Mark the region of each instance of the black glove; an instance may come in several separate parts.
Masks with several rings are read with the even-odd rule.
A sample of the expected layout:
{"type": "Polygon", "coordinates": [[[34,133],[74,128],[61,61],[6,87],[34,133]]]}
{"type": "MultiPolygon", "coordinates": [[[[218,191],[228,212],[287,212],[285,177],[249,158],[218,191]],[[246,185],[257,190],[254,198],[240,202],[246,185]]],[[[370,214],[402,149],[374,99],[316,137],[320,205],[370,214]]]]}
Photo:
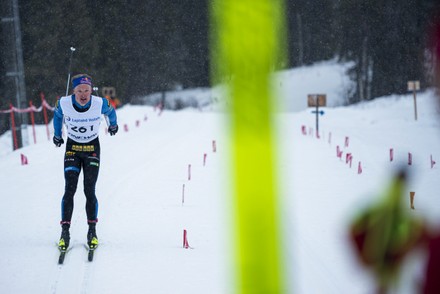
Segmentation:
{"type": "Polygon", "coordinates": [[[64,141],[62,137],[54,136],[53,139],[53,143],[57,146],[55,147],[60,147],[63,143],[64,145],[64,141]]]}
{"type": "Polygon", "coordinates": [[[110,125],[108,128],[108,131],[112,137],[114,135],[118,132],[118,125],[110,125]]]}

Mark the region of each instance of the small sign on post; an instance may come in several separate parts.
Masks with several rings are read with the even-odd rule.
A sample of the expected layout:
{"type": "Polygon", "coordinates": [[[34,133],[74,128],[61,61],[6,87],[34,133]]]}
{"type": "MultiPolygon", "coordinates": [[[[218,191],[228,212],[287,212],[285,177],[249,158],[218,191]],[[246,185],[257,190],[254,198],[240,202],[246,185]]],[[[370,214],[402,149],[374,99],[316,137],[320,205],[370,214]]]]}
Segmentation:
{"type": "Polygon", "coordinates": [[[308,107],[316,107],[316,110],[311,112],[316,114],[316,135],[318,139],[319,137],[319,114],[321,115],[325,114],[323,110],[319,111],[319,107],[325,107],[326,105],[326,94],[308,94],[307,98],[308,100],[308,107]]]}
{"type": "Polygon", "coordinates": [[[412,91],[413,92],[414,102],[414,106],[415,120],[417,120],[417,110],[416,93],[419,89],[420,91],[420,82],[418,81],[408,81],[407,86],[408,84],[408,91],[412,91]]]}
{"type": "Polygon", "coordinates": [[[308,97],[308,107],[314,107],[318,106],[325,107],[326,105],[326,94],[308,94],[307,99],[308,97]]]}

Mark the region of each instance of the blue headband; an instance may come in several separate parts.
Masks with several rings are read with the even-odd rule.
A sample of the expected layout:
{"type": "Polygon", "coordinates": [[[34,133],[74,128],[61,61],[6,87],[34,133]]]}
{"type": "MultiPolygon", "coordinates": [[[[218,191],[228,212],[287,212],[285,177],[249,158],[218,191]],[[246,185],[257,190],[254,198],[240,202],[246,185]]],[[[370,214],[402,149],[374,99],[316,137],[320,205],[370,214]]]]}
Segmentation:
{"type": "Polygon", "coordinates": [[[72,80],[73,88],[81,84],[86,84],[92,86],[92,82],[91,78],[90,78],[86,76],[80,76],[72,80]]]}

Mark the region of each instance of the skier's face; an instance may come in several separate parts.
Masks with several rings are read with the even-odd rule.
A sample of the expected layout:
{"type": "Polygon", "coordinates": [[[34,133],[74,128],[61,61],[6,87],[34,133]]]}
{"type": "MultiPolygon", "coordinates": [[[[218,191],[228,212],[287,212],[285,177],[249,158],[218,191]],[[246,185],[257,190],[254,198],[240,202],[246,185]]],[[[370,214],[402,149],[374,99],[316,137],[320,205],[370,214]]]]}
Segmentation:
{"type": "Polygon", "coordinates": [[[79,104],[83,106],[87,104],[90,100],[91,99],[92,87],[89,85],[85,84],[81,84],[75,87],[73,92],[75,95],[75,99],[79,104]]]}

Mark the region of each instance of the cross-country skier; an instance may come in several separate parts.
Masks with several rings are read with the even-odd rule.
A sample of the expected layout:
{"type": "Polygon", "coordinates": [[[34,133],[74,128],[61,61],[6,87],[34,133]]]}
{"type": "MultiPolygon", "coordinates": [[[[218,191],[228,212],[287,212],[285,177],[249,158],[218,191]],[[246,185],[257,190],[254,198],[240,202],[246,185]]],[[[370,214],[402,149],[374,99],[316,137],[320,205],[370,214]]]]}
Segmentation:
{"type": "Polygon", "coordinates": [[[70,240],[70,227],[74,204],[74,198],[81,169],[83,169],[84,183],[84,191],[86,198],[86,211],[89,228],[87,235],[87,241],[90,248],[95,249],[98,245],[98,239],[96,233],[96,224],[98,220],[98,202],[95,193],[95,188],[99,172],[100,158],[100,146],[98,137],[102,114],[109,118],[108,132],[112,135],[116,135],[118,129],[116,112],[107,99],[92,95],[92,78],[86,74],[80,74],[72,77],[73,95],[61,97],[57,102],[54,113],[54,133],[53,142],[59,148],[64,142],[62,135],[62,125],[64,120],[67,132],[67,139],[64,160],[65,190],[61,206],[61,221],[62,231],[59,243],[59,249],[63,251],[67,250],[70,240]]]}

